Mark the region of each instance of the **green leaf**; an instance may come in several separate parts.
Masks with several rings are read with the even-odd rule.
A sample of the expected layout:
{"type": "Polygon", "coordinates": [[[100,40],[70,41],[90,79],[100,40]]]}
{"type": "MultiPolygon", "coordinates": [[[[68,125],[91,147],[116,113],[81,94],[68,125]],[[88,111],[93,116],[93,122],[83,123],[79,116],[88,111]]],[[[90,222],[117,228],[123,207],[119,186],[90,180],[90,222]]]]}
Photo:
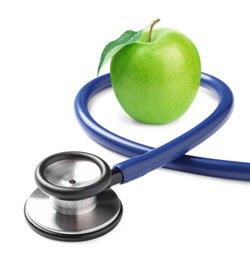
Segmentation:
{"type": "Polygon", "coordinates": [[[129,30],[123,33],[120,37],[113,41],[112,41],[106,45],[101,55],[100,61],[99,63],[97,75],[98,75],[101,69],[107,62],[110,59],[119,51],[125,46],[136,42],[139,40],[142,34],[145,29],[141,30],[136,32],[136,31],[129,30]]]}

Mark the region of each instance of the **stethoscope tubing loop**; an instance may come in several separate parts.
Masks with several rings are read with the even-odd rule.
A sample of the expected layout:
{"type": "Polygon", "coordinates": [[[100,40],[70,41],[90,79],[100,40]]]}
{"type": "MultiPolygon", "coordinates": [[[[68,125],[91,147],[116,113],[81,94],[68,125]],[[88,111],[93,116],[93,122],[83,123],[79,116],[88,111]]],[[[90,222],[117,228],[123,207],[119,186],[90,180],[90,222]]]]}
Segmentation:
{"type": "MultiPolygon", "coordinates": [[[[233,95],[230,89],[224,82],[217,78],[208,74],[202,73],[201,78],[201,86],[202,86],[215,93],[218,98],[219,102],[214,112],[197,126],[191,129],[188,134],[178,138],[165,145],[166,151],[171,147],[175,146],[173,154],[169,155],[163,154],[157,164],[165,168],[197,174],[215,177],[239,180],[250,181],[250,164],[246,163],[206,158],[187,155],[185,153],[205,140],[219,129],[228,119],[233,109],[234,102],[233,95]],[[189,143],[184,140],[188,137],[189,143]],[[189,138],[193,139],[191,143],[189,138]]],[[[156,148],[135,142],[111,132],[96,122],[90,114],[88,107],[88,103],[96,94],[105,89],[111,87],[110,75],[106,74],[95,79],[86,84],[78,93],[75,100],[75,113],[78,120],[81,125],[91,138],[108,148],[129,157],[133,157],[144,154],[143,162],[141,162],[140,157],[117,164],[113,168],[119,168],[123,174],[123,183],[130,181],[143,175],[147,172],[157,167],[149,160],[150,167],[145,169],[145,157],[152,155],[149,152],[156,148]]]]}

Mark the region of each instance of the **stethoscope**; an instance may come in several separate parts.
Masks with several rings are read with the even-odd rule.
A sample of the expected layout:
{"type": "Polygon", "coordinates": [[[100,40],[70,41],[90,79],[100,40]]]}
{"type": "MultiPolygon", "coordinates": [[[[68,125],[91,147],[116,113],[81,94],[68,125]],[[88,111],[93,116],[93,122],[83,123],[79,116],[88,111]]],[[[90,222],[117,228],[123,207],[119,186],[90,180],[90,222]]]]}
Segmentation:
{"type": "Polygon", "coordinates": [[[208,138],[224,124],[231,114],[233,107],[233,94],[227,85],[219,79],[207,74],[202,73],[201,80],[201,85],[217,95],[219,102],[214,112],[203,121],[193,128],[175,139],[157,148],[150,147],[127,139],[111,132],[97,123],[89,113],[88,104],[91,98],[104,89],[111,87],[110,75],[106,74],[95,79],[86,84],[78,93],[75,100],[75,112],[78,120],[89,136],[106,147],[131,158],[117,164],[111,168],[100,158],[92,154],[81,152],[66,152],[55,154],[44,159],[37,167],[35,171],[35,180],[38,187],[30,196],[26,202],[24,210],[27,221],[36,232],[48,238],[67,241],[81,241],[96,238],[112,230],[120,221],[123,210],[121,202],[111,187],[116,184],[123,184],[142,176],[155,169],[161,167],[197,174],[215,177],[250,181],[250,164],[246,163],[212,159],[186,155],[187,152],[208,138]]]}

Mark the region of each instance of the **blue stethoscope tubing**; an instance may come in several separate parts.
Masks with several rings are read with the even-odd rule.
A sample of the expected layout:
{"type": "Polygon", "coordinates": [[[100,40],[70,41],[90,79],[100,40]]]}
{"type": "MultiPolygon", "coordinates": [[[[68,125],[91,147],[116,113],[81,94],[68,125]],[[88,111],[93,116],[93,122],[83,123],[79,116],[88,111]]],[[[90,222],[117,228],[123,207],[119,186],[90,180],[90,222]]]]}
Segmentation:
{"type": "Polygon", "coordinates": [[[104,146],[114,151],[132,158],[117,164],[112,168],[118,168],[123,177],[122,183],[126,183],[144,175],[153,170],[160,167],[207,176],[230,179],[250,181],[250,165],[249,163],[212,159],[194,156],[186,155],[186,153],[201,143],[217,131],[228,119],[233,109],[233,95],[230,89],[224,82],[217,78],[208,74],[201,73],[201,86],[215,93],[219,101],[215,110],[203,121],[185,133],[158,148],[154,148],[122,137],[106,129],[96,122],[91,115],[88,108],[88,104],[91,98],[103,90],[111,87],[111,83],[110,74],[103,75],[94,79],[85,85],[78,93],[75,100],[75,113],[78,120],[83,128],[88,134],[93,139],[104,146]]]}

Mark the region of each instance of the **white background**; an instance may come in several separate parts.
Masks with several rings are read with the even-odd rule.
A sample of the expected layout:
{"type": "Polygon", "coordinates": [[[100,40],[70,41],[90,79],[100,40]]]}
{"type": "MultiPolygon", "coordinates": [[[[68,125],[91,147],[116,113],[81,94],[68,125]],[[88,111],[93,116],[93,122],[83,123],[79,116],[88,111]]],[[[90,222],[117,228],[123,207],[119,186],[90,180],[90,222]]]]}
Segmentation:
{"type": "MultiPolygon", "coordinates": [[[[235,98],[235,109],[231,118],[221,130],[208,140],[188,154],[210,157],[245,161],[249,160],[249,113],[250,109],[249,96],[250,22],[248,1],[213,1],[184,0],[124,1],[66,1],[62,0],[22,1],[0,0],[0,7],[0,154],[1,161],[0,174],[0,226],[1,242],[0,259],[146,259],[220,259],[250,259],[250,185],[247,183],[209,178],[166,170],[157,170],[142,178],[128,184],[114,187],[124,205],[124,213],[121,223],[111,232],[105,236],[91,241],[74,243],[58,242],[41,237],[31,230],[24,219],[23,208],[26,199],[36,187],[33,176],[34,169],[40,160],[53,153],[70,150],[79,150],[97,154],[112,165],[127,158],[107,150],[89,138],[80,127],[74,115],[73,104],[76,93],[85,83],[95,77],[100,55],[105,44],[114,39],[127,29],[138,30],[145,27],[154,19],[161,18],[161,22],[157,27],[172,27],[188,35],[196,45],[200,53],[202,64],[202,70],[223,79],[233,90],[235,98]]],[[[171,124],[162,126],[150,126],[137,123],[130,119],[120,108],[111,90],[100,95],[96,103],[92,103],[91,108],[93,116],[108,128],[135,140],[156,146],[167,141],[191,127],[210,113],[216,105],[216,101],[201,90],[190,110],[179,120],[171,124]]],[[[101,73],[109,72],[108,64],[101,73]]]]}

